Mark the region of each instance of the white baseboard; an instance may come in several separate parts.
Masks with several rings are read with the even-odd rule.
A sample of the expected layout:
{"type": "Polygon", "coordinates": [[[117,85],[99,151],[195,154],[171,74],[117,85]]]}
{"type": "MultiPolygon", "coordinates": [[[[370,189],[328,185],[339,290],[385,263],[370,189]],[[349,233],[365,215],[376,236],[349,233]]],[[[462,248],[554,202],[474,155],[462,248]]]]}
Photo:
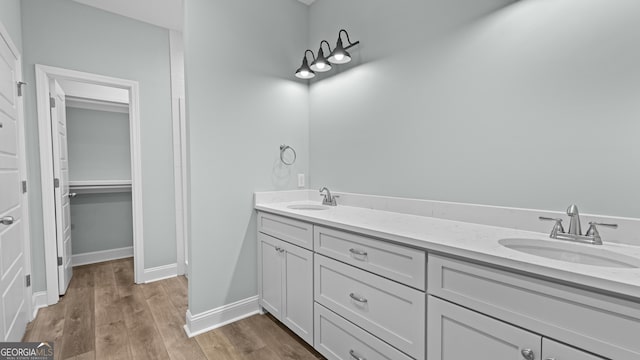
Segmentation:
{"type": "Polygon", "coordinates": [[[34,292],[32,295],[32,307],[33,311],[32,318],[31,320],[35,319],[40,308],[47,307],[47,292],[45,291],[42,291],[38,292],[34,292]]]}
{"type": "Polygon", "coordinates": [[[108,250],[99,251],[77,254],[72,254],[72,262],[73,266],[76,266],[90,264],[119,259],[133,256],[133,246],[108,250]]]}
{"type": "Polygon", "coordinates": [[[259,313],[259,300],[258,295],[245,299],[210,310],[194,315],[187,309],[186,322],[184,329],[188,337],[193,337],[203,333],[242,319],[259,313]]]}
{"type": "Polygon", "coordinates": [[[172,263],[174,264],[165,265],[148,269],[144,269],[144,283],[148,283],[165,279],[177,276],[177,263],[172,263]]]}

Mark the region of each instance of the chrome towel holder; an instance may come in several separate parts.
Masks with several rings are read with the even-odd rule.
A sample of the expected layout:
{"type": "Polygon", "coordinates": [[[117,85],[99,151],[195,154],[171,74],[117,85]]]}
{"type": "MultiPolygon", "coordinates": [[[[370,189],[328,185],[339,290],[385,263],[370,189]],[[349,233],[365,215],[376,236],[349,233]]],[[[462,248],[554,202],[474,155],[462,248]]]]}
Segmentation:
{"type": "Polygon", "coordinates": [[[283,164],[288,165],[292,165],[295,163],[297,156],[295,149],[288,145],[284,144],[283,144],[281,145],[280,146],[280,159],[283,164]],[[293,155],[293,159],[290,161],[286,161],[285,158],[285,154],[287,150],[291,150],[290,151],[293,155]]]}

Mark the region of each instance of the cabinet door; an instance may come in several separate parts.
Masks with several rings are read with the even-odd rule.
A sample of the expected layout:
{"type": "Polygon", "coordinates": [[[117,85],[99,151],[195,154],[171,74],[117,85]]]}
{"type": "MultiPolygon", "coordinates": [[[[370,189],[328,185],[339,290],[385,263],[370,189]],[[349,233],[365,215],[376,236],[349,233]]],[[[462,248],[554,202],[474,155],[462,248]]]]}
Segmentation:
{"type": "Polygon", "coordinates": [[[258,234],[260,247],[261,261],[261,277],[259,280],[261,283],[261,288],[260,301],[263,308],[277,318],[281,320],[282,294],[282,241],[261,233],[258,234]]]}
{"type": "Polygon", "coordinates": [[[542,359],[545,360],[605,360],[605,358],[599,357],[585,352],[569,346],[559,343],[549,339],[543,338],[542,343],[542,352],[543,354],[542,359]]]}
{"type": "Polygon", "coordinates": [[[297,246],[282,242],[282,246],[285,250],[283,254],[283,297],[282,316],[281,321],[290,329],[308,343],[313,346],[313,253],[310,251],[297,246]]]}
{"type": "Polygon", "coordinates": [[[427,343],[428,359],[453,360],[469,359],[480,360],[511,359],[532,360],[541,360],[541,337],[529,332],[434,297],[430,295],[428,300],[427,333],[427,343]]]}

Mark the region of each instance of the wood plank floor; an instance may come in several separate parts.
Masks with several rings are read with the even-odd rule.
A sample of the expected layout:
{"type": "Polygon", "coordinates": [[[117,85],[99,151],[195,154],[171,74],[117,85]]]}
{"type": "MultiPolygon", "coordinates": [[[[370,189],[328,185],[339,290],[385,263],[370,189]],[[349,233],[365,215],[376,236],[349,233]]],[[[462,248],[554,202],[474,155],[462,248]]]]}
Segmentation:
{"type": "Polygon", "coordinates": [[[324,358],[269,315],[256,315],[189,339],[183,329],[187,307],[187,280],[183,276],[141,285],[133,284],[133,260],[129,258],[74,268],[74,274],[68,290],[58,304],[40,310],[35,320],[28,325],[23,341],[54,341],[55,359],[152,359],[269,360],[273,359],[314,360],[324,358]]]}

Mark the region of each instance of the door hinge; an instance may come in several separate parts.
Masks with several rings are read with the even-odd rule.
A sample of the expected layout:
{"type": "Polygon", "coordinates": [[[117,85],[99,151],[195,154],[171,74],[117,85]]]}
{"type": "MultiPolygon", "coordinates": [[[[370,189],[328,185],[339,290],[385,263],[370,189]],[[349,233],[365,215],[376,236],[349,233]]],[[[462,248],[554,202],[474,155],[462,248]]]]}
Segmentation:
{"type": "Polygon", "coordinates": [[[62,257],[58,257],[57,260],[58,266],[62,266],[63,264],[63,259],[62,257]]]}
{"type": "Polygon", "coordinates": [[[22,192],[25,193],[27,192],[27,182],[28,181],[24,180],[22,182],[22,192]]]}
{"type": "Polygon", "coordinates": [[[54,181],[54,188],[59,188],[60,186],[60,182],[58,178],[55,178],[54,181]]]}
{"type": "Polygon", "coordinates": [[[50,106],[51,108],[55,108],[56,106],[55,98],[51,97],[50,98],[50,106]]]}
{"type": "Polygon", "coordinates": [[[22,96],[23,95],[22,91],[22,87],[23,85],[27,85],[27,83],[22,81],[18,81],[17,84],[17,94],[18,96],[22,96]]]}
{"type": "Polygon", "coordinates": [[[30,287],[31,285],[31,277],[30,275],[26,275],[26,287],[30,287]]]}

